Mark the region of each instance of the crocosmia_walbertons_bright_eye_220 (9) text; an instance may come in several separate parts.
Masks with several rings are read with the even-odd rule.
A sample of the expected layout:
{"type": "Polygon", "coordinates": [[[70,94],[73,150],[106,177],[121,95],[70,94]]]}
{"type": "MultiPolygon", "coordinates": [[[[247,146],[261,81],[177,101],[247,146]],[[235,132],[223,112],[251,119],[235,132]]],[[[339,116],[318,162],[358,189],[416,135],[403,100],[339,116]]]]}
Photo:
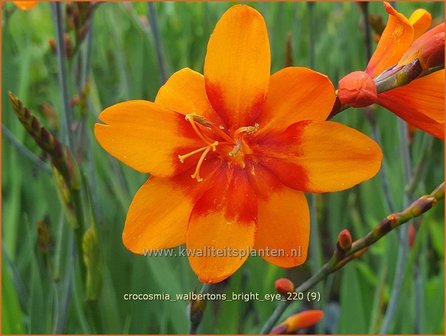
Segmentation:
{"type": "MultiPolygon", "coordinates": [[[[326,121],[336,99],[334,86],[325,75],[304,67],[288,67],[270,75],[271,58],[268,34],[263,17],[254,9],[245,5],[235,5],[225,12],[216,25],[208,44],[203,75],[186,67],[173,74],[160,89],[154,102],[139,100],[122,102],[104,109],[94,130],[97,140],[108,153],[139,172],[151,175],[137,192],[128,210],[123,233],[123,244],[132,252],[143,255],[144,251],[175,247],[185,243],[188,250],[201,250],[210,248],[239,250],[282,249],[285,255],[263,255],[264,260],[281,267],[294,267],[306,261],[310,232],[308,205],[304,192],[320,193],[344,190],[373,177],[380,169],[382,154],[378,144],[358,131],[337,122],[326,121]],[[299,248],[300,256],[290,252],[299,248]]],[[[213,283],[221,281],[232,275],[246,260],[248,255],[242,257],[220,256],[193,256],[188,256],[192,268],[202,282],[213,283]]]]}

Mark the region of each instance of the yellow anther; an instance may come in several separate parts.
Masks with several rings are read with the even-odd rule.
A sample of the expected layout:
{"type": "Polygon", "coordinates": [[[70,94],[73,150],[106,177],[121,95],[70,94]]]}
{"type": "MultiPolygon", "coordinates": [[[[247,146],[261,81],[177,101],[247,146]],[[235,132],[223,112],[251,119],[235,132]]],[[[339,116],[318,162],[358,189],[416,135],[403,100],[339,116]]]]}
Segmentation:
{"type": "Polygon", "coordinates": [[[240,139],[236,144],[232,150],[229,154],[229,156],[234,157],[240,152],[241,148],[242,145],[240,139]]]}
{"type": "Polygon", "coordinates": [[[197,123],[202,126],[206,127],[208,129],[214,134],[224,139],[229,143],[234,143],[233,139],[226,133],[224,131],[224,127],[220,125],[220,126],[215,125],[214,123],[199,115],[193,114],[187,114],[185,119],[190,122],[194,130],[197,134],[205,143],[210,144],[213,140],[206,135],[198,128],[197,123]]]}
{"type": "Polygon", "coordinates": [[[235,131],[233,137],[235,137],[239,134],[245,132],[249,134],[252,134],[258,131],[259,127],[259,125],[260,124],[256,123],[252,126],[249,126],[241,127],[235,131]]]}
{"type": "Polygon", "coordinates": [[[185,117],[186,120],[189,121],[193,129],[198,136],[202,139],[205,144],[211,145],[211,144],[213,140],[208,137],[200,130],[196,124],[197,120],[201,125],[205,125],[207,127],[208,122],[203,117],[193,114],[187,114],[185,117]]]}

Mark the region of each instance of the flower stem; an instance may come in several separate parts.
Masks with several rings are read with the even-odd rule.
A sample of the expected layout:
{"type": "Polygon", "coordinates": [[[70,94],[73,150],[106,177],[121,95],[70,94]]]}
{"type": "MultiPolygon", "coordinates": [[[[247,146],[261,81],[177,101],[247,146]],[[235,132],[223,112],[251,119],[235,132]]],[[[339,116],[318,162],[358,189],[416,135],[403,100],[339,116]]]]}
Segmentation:
{"type": "Polygon", "coordinates": [[[51,170],[48,164],[44,161],[43,161],[33,153],[18,140],[9,130],[3,123],[2,126],[2,134],[17,150],[22,156],[29,160],[33,163],[40,169],[46,173],[51,174],[51,170]]]}
{"type": "Polygon", "coordinates": [[[313,2],[308,2],[307,4],[309,20],[309,34],[310,42],[309,46],[310,52],[309,51],[310,57],[310,68],[314,68],[315,64],[315,28],[314,11],[315,3],[313,2]]]}
{"type": "Polygon", "coordinates": [[[62,4],[58,2],[50,3],[53,14],[53,17],[56,35],[56,44],[58,64],[58,72],[59,86],[62,94],[63,118],[64,126],[65,130],[64,134],[65,142],[73,153],[75,153],[74,143],[71,130],[72,122],[72,111],[69,99],[66,66],[66,48],[64,38],[62,4]]]}
{"type": "MultiPolygon", "coordinates": [[[[444,181],[430,194],[421,197],[414,202],[409,206],[400,212],[391,214],[382,220],[375,228],[362,238],[354,242],[351,249],[340,259],[336,258],[335,254],[313,276],[296,288],[295,292],[302,292],[311,288],[332,273],[336,272],[348,263],[358,257],[361,252],[396,228],[414,218],[423,214],[436,205],[440,200],[444,199],[444,181]]],[[[272,314],[261,330],[260,334],[266,334],[270,332],[285,310],[293,301],[281,301],[276,307],[272,314]]]]}
{"type": "MultiPolygon", "coordinates": [[[[369,15],[369,2],[360,2],[358,4],[361,10],[364,28],[364,44],[365,50],[366,62],[367,64],[372,56],[371,33],[370,24],[368,19],[369,15]]],[[[396,208],[395,208],[392,196],[388,177],[387,172],[384,165],[382,165],[379,172],[380,180],[385,199],[388,207],[388,211],[394,212],[396,208]]],[[[371,126],[373,139],[378,143],[381,148],[383,148],[382,143],[379,126],[376,121],[376,112],[371,108],[364,108],[364,113],[371,126]]]]}
{"type": "Polygon", "coordinates": [[[162,84],[164,84],[167,80],[167,76],[166,65],[164,61],[163,52],[163,48],[161,40],[161,36],[157,19],[156,11],[155,6],[153,2],[148,2],[148,9],[147,16],[151,29],[155,46],[156,54],[160,73],[162,84]]]}
{"type": "MultiPolygon", "coordinates": [[[[389,305],[388,305],[380,332],[382,334],[386,334],[394,317],[400,295],[406,268],[409,247],[408,242],[408,226],[405,226],[399,231],[400,237],[397,261],[395,269],[395,273],[389,305]]],[[[408,130],[407,123],[400,119],[400,140],[403,163],[404,178],[405,186],[408,183],[412,174],[411,170],[412,170],[409,150],[408,135],[408,130]]],[[[404,193],[404,207],[408,204],[409,195],[406,190],[404,193]]]]}
{"type": "MultiPolygon", "coordinates": [[[[198,334],[198,329],[201,323],[205,307],[206,307],[206,300],[199,301],[201,300],[196,300],[191,302],[190,301],[189,312],[189,317],[190,321],[189,334],[198,334]]],[[[211,284],[203,284],[199,294],[206,294],[212,291],[214,286],[211,284]]]]}

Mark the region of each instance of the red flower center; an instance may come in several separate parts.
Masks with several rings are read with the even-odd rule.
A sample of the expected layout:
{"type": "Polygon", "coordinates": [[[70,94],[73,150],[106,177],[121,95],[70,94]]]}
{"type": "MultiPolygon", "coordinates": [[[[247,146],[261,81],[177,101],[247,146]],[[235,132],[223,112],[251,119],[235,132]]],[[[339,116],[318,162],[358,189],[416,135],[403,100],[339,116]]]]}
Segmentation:
{"type": "Polygon", "coordinates": [[[241,127],[231,133],[222,126],[218,126],[201,116],[194,114],[188,114],[185,119],[189,121],[193,129],[198,136],[206,145],[183,155],[177,155],[182,164],[188,158],[200,153],[202,153],[197,163],[195,172],[190,176],[200,182],[204,179],[199,175],[200,169],[207,155],[211,152],[215,152],[222,158],[231,163],[236,164],[244,168],[245,166],[245,155],[253,153],[245,139],[246,135],[252,134],[258,131],[259,127],[257,123],[252,126],[247,126],[241,127]]]}

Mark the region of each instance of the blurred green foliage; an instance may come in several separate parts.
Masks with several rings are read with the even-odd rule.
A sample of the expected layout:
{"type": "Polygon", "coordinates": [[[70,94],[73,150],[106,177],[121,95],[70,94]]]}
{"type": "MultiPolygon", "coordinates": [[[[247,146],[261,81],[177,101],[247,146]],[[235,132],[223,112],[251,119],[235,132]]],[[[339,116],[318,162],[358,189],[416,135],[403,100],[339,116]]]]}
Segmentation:
{"type": "MultiPolygon", "coordinates": [[[[185,333],[188,327],[185,301],[124,301],[124,293],[188,293],[201,287],[185,258],[148,258],[131,254],[122,245],[121,236],[127,208],[133,195],[146,178],[114,160],[98,146],[91,132],[97,115],[104,107],[128,99],[153,99],[163,80],[156,54],[160,49],[168,75],[185,66],[201,72],[209,36],[218,19],[232,3],[154,3],[160,34],[161,46],[154,44],[153,22],[147,22],[147,3],[103,3],[97,9],[93,18],[88,100],[85,117],[78,105],[74,108],[76,120],[85,118],[85,131],[78,139],[81,144],[80,163],[91,194],[102,262],[102,288],[96,301],[86,301],[84,282],[78,271],[83,258],[76,251],[75,236],[67,224],[52,176],[31,162],[23,153],[24,147],[45,161],[44,156],[16,119],[7,98],[7,91],[13,91],[56,135],[61,133],[62,102],[57,77],[57,59],[48,42],[55,35],[49,4],[44,2],[28,12],[16,10],[11,2],[3,5],[2,124],[21,145],[17,146],[2,136],[2,311],[3,333],[185,333]],[[38,248],[38,223],[43,221],[51,235],[47,253],[38,248]],[[50,114],[43,104],[50,104],[55,112],[50,114]]],[[[314,28],[310,29],[309,6],[305,3],[249,3],[262,13],[268,25],[272,54],[272,73],[285,66],[287,34],[291,34],[293,60],[296,66],[311,66],[330,77],[334,83],[350,71],[364,69],[366,62],[363,34],[364,25],[358,5],[354,3],[315,3],[314,8],[314,28]],[[316,59],[309,60],[312,49],[316,59]]],[[[339,231],[347,227],[356,238],[364,235],[381,219],[389,213],[378,176],[346,192],[317,195],[318,232],[313,232],[312,240],[321,252],[320,258],[310,257],[304,266],[287,271],[268,264],[259,258],[252,258],[228,281],[218,287],[228,293],[255,292],[262,294],[274,292],[274,280],[286,275],[299,284],[310,275],[313,263],[320,264],[330,256],[339,231]]],[[[325,310],[327,316],[316,331],[342,333],[375,333],[379,330],[391,288],[398,247],[398,235],[392,233],[372,247],[364,256],[330,278],[318,288],[323,291],[322,301],[313,306],[325,310]]],[[[409,263],[404,279],[403,291],[390,332],[401,333],[444,333],[444,238],[443,205],[419,219],[422,223],[410,252],[409,263]],[[421,292],[421,301],[414,301],[417,290],[421,292]]],[[[275,302],[224,301],[208,303],[201,331],[208,333],[257,333],[274,308],[275,302]]],[[[384,165],[390,180],[391,196],[398,210],[402,208],[404,184],[398,130],[399,120],[394,114],[376,107],[376,118],[383,143],[384,165]]],[[[419,196],[430,191],[443,180],[443,143],[418,130],[410,147],[414,166],[421,160],[426,162],[413,195],[419,196]]],[[[371,134],[370,126],[361,110],[350,109],[335,119],[371,134]]],[[[397,3],[398,10],[408,15],[419,6],[430,10],[437,21],[443,20],[443,3],[397,3]]],[[[79,95],[75,58],[69,64],[69,85],[72,96],[79,95]]],[[[382,3],[370,3],[369,12],[386,17],[382,3]]],[[[291,305],[287,313],[310,307],[307,303],[291,305]]],[[[84,42],[80,50],[85,60],[88,42],[84,42]]]]}

